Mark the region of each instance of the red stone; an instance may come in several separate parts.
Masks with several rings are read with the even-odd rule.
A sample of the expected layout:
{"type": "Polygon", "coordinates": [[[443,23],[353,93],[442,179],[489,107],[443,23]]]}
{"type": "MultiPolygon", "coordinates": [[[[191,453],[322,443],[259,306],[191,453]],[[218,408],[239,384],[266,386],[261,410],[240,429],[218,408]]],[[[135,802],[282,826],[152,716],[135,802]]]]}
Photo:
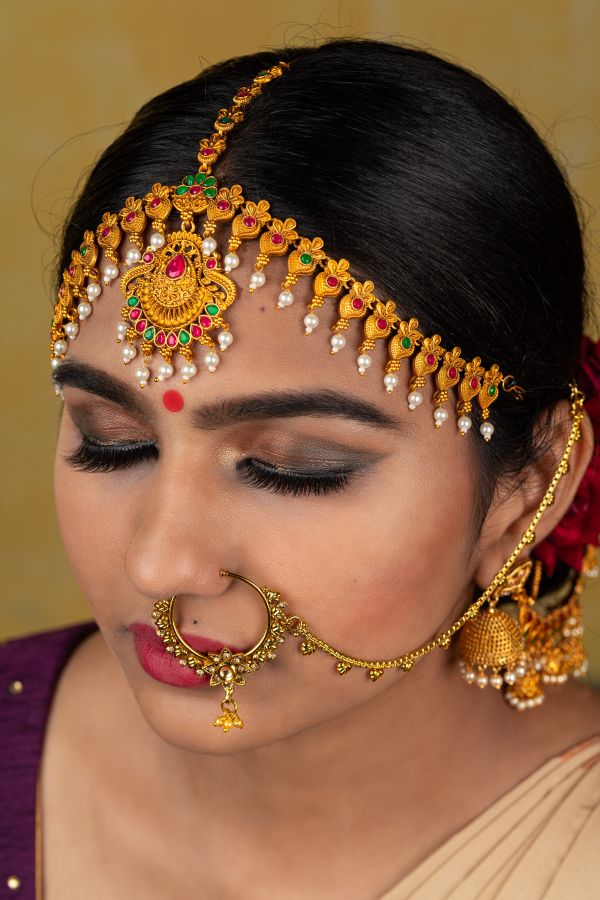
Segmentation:
{"type": "Polygon", "coordinates": [[[143,319],[139,319],[141,320],[137,322],[136,329],[138,332],[143,333],[145,330],[147,326],[147,321],[143,319]]]}
{"type": "Polygon", "coordinates": [[[154,255],[152,251],[147,251],[143,256],[143,260],[144,262],[149,263],[154,259],[154,255]]]}
{"type": "Polygon", "coordinates": [[[209,328],[212,324],[212,320],[210,317],[206,316],[201,316],[199,320],[201,325],[205,328],[209,328]]]}
{"type": "Polygon", "coordinates": [[[428,366],[432,366],[435,365],[436,359],[435,355],[433,354],[428,354],[426,357],[426,362],[428,366]]]}
{"type": "Polygon", "coordinates": [[[387,327],[387,323],[386,319],[380,318],[379,318],[376,323],[378,328],[381,330],[385,330],[387,327]]]}
{"type": "Polygon", "coordinates": [[[186,260],[182,254],[176,254],[169,262],[164,273],[171,279],[178,279],[183,275],[186,269],[186,260]]]}
{"type": "Polygon", "coordinates": [[[130,319],[134,320],[138,319],[141,314],[141,309],[139,308],[134,308],[130,311],[129,315],[130,319]]]}
{"type": "Polygon", "coordinates": [[[202,189],[200,185],[195,185],[190,188],[189,194],[194,196],[199,194],[200,193],[202,189]]]}
{"type": "Polygon", "coordinates": [[[177,343],[177,339],[176,335],[172,332],[170,332],[167,337],[167,345],[170,347],[174,347],[177,343]]]}
{"type": "Polygon", "coordinates": [[[73,277],[75,273],[75,269],[72,265],[70,268],[69,266],[68,272],[71,277],[73,277]]]}
{"type": "Polygon", "coordinates": [[[450,379],[452,379],[456,378],[457,374],[457,370],[455,367],[451,367],[448,371],[448,375],[450,379]]]}
{"type": "Polygon", "coordinates": [[[216,259],[214,257],[210,257],[206,262],[206,268],[210,270],[214,269],[216,267],[217,263],[216,259]]]}
{"type": "Polygon", "coordinates": [[[108,227],[106,227],[102,229],[101,233],[101,237],[104,238],[108,237],[108,236],[110,233],[110,228],[108,227]]]}
{"type": "Polygon", "coordinates": [[[230,207],[230,202],[226,200],[220,200],[217,204],[217,208],[221,211],[225,211],[229,209],[230,207]]]}
{"type": "Polygon", "coordinates": [[[243,225],[247,228],[253,228],[256,224],[256,220],[254,217],[250,216],[245,216],[242,221],[243,225]]]}
{"type": "Polygon", "coordinates": [[[271,235],[271,242],[276,245],[280,245],[284,243],[284,237],[280,233],[276,232],[271,235]]]}
{"type": "Polygon", "coordinates": [[[214,150],[209,148],[203,148],[201,151],[201,155],[205,157],[211,156],[214,154],[214,150]]]}
{"type": "Polygon", "coordinates": [[[158,347],[164,345],[166,338],[165,334],[163,331],[159,331],[155,337],[155,341],[158,347]]]}
{"type": "Polygon", "coordinates": [[[161,198],[155,197],[151,200],[150,204],[151,208],[155,208],[159,206],[161,202],[161,198]]]}
{"type": "Polygon", "coordinates": [[[127,223],[131,223],[135,218],[136,215],[135,212],[131,212],[126,216],[125,220],[127,223]]]}
{"type": "Polygon", "coordinates": [[[249,91],[246,89],[240,89],[237,94],[238,97],[246,97],[249,95],[249,91]]]}
{"type": "Polygon", "coordinates": [[[329,275],[326,279],[326,283],[328,287],[333,288],[337,287],[339,284],[339,280],[337,277],[329,275]]]}
{"type": "Polygon", "coordinates": [[[478,378],[475,377],[471,379],[470,386],[472,390],[475,390],[479,388],[479,382],[478,378]]]}
{"type": "Polygon", "coordinates": [[[178,412],[184,407],[184,399],[182,395],[178,390],[166,390],[163,396],[163,406],[169,411],[178,412]]]}
{"type": "Polygon", "coordinates": [[[364,306],[364,302],[357,298],[352,301],[352,305],[354,309],[359,310],[363,308],[364,306]]]}
{"type": "Polygon", "coordinates": [[[202,335],[203,331],[203,330],[199,325],[193,324],[191,327],[191,333],[194,338],[198,338],[202,335]]]}

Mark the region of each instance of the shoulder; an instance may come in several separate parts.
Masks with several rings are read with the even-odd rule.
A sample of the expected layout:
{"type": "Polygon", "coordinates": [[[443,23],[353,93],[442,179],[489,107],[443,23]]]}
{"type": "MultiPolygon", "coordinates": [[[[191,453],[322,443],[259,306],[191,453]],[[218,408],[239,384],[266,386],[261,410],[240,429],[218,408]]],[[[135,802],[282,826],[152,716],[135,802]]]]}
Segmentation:
{"type": "Polygon", "coordinates": [[[23,891],[33,890],[35,809],[38,772],[49,712],[59,678],[73,652],[98,627],[93,620],[73,625],[31,633],[0,642],[0,731],[2,735],[2,764],[0,768],[0,802],[3,814],[0,818],[0,855],[10,863],[14,873],[18,873],[23,891]]]}

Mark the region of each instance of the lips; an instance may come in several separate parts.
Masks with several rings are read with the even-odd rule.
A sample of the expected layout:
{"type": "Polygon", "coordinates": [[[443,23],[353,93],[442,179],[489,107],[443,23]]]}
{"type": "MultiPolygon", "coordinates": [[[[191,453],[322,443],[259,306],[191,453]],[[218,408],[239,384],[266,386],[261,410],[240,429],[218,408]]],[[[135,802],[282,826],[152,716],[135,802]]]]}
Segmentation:
{"type": "MultiPolygon", "coordinates": [[[[195,671],[186,666],[181,665],[173,654],[166,652],[164,643],[156,633],[155,628],[144,623],[136,622],[129,625],[129,630],[134,636],[134,645],[140,663],[145,672],[156,680],[166,684],[184,687],[205,687],[209,685],[209,676],[198,676],[195,671]]],[[[194,649],[201,653],[218,652],[223,648],[224,643],[196,634],[180,631],[182,638],[194,649]]],[[[230,647],[232,652],[241,652],[238,648],[230,647]]]]}

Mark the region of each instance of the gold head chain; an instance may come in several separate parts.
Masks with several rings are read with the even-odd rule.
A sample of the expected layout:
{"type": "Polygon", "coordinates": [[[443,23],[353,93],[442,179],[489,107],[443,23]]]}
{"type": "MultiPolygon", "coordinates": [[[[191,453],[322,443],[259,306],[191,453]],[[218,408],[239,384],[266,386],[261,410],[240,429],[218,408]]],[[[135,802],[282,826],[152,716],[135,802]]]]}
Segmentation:
{"type": "Polygon", "coordinates": [[[166,186],[156,182],[143,198],[128,197],[120,213],[105,212],[95,231],[86,230],[62,277],[51,325],[50,351],[52,368],[60,366],[83,321],[90,316],[102,290],[121,275],[120,285],[124,300],[116,335],[125,365],[137,358],[135,376],[142,389],[152,379],[159,383],[173,376],[176,356],[181,360],[179,374],[184,384],[198,373],[193,351],[199,347],[201,360],[208,373],[216,371],[221,355],[234,340],[224,314],[237,298],[238,288],[231,274],[240,263],[237,251],[244,240],[258,240],[259,250],[248,287],[251,294],[266,284],[265,270],[271,258],[287,256],[287,271],[278,294],[277,309],[284,309],[294,302],[293,286],[303,277],[312,278],[312,292],[304,322],[305,335],[313,333],[319,324],[318,310],[328,300],[338,302],[337,317],[332,327],[331,354],[343,350],[351,322],[362,324],[363,333],[356,360],[359,374],[364,376],[372,364],[371,350],[384,341],[387,351],[383,383],[390,395],[398,385],[403,359],[411,362],[407,401],[410,411],[423,404],[426,382],[433,377],[433,422],[438,429],[450,417],[446,405],[454,387],[458,396],[455,407],[459,432],[464,436],[472,426],[471,414],[475,400],[481,412],[480,434],[489,442],[494,430],[489,411],[502,389],[520,399],[524,391],[494,363],[486,369],[479,356],[465,360],[460,347],[444,348],[441,335],[424,336],[417,317],[402,318],[393,299],[379,300],[372,281],[358,282],[351,274],[349,260],[329,257],[320,237],[300,237],[295,218],[274,218],[268,200],[247,201],[241,185],[220,186],[212,169],[225,150],[228,133],[245,118],[247,105],[288,69],[288,63],[281,62],[259,73],[249,86],[238,89],[230,107],[219,110],[211,136],[200,141],[198,172],[184,176],[180,185],[166,186]],[[167,222],[174,210],[180,217],[179,228],[167,230],[167,222]],[[128,242],[122,266],[117,251],[125,238],[128,242]],[[227,222],[231,224],[228,236],[223,231],[227,222]],[[159,359],[151,371],[154,357],[159,359]]]}

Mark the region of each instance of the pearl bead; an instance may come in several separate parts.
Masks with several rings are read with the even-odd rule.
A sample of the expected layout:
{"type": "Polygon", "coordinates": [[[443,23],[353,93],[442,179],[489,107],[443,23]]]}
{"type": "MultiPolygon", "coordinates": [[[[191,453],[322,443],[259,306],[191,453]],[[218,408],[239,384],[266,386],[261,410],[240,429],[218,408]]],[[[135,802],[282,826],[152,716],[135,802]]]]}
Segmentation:
{"type": "Polygon", "coordinates": [[[54,358],[51,358],[51,369],[55,370],[56,369],[61,365],[62,360],[56,357],[52,357],[54,358]]]}
{"type": "Polygon", "coordinates": [[[139,381],[141,386],[145,386],[147,383],[150,376],[150,371],[146,366],[137,368],[135,372],[135,376],[139,381]]]}
{"type": "Polygon", "coordinates": [[[250,289],[251,293],[255,288],[261,287],[265,284],[266,280],[265,274],[261,271],[257,271],[252,273],[250,281],[250,289]]]}
{"type": "Polygon", "coordinates": [[[107,285],[118,276],[119,272],[118,268],[113,264],[107,264],[103,270],[103,275],[104,283],[107,285]]]}
{"type": "Polygon", "coordinates": [[[481,424],[480,428],[480,432],[486,441],[490,440],[494,432],[494,427],[492,423],[486,421],[481,424]]]}
{"type": "Polygon", "coordinates": [[[233,335],[228,331],[220,331],[218,335],[218,342],[222,350],[224,350],[232,344],[233,340],[233,335]]]}
{"type": "Polygon", "coordinates": [[[193,363],[187,363],[182,366],[181,373],[183,383],[186,383],[193,377],[197,374],[197,366],[193,363]]]}
{"type": "Polygon", "coordinates": [[[62,388],[58,385],[54,385],[55,395],[60,397],[60,398],[64,400],[64,394],[62,388]]]}
{"type": "Polygon", "coordinates": [[[464,676],[467,683],[471,684],[475,682],[476,677],[476,673],[471,670],[468,671],[466,671],[465,676],[464,676]]]}
{"type": "Polygon", "coordinates": [[[497,689],[501,688],[503,684],[503,677],[499,674],[494,674],[490,676],[489,681],[490,685],[497,689]]]}
{"type": "Polygon", "coordinates": [[[516,676],[514,672],[512,671],[507,671],[504,675],[504,681],[508,684],[514,684],[516,680],[516,676]]]}
{"type": "Polygon", "coordinates": [[[214,372],[220,361],[219,356],[213,352],[209,352],[204,355],[204,362],[208,370],[211,372],[214,372]]]}
{"type": "Polygon", "coordinates": [[[141,251],[137,248],[132,248],[126,251],[126,263],[131,266],[140,261],[141,259],[141,251]]]}
{"type": "Polygon", "coordinates": [[[514,671],[517,678],[521,678],[525,676],[526,672],[526,667],[521,664],[520,664],[515,667],[514,671]]]}
{"type": "Polygon", "coordinates": [[[65,333],[72,341],[77,337],[79,330],[79,325],[73,322],[69,322],[65,327],[65,333]]]}
{"type": "Polygon", "coordinates": [[[408,399],[408,407],[411,411],[416,409],[423,401],[423,395],[418,391],[414,391],[409,394],[408,399]]]}
{"type": "Polygon", "coordinates": [[[164,237],[161,233],[157,232],[153,232],[150,238],[150,245],[152,249],[156,250],[160,248],[164,245],[165,241],[164,237]]]}
{"type": "Polygon", "coordinates": [[[158,368],[157,377],[160,382],[172,376],[174,370],[171,364],[166,362],[162,362],[158,368]]]}
{"type": "Polygon", "coordinates": [[[123,360],[125,364],[129,363],[137,354],[137,349],[129,344],[122,348],[122,354],[123,360]]]}
{"type": "Polygon", "coordinates": [[[359,372],[361,375],[365,373],[372,363],[372,358],[367,354],[361,354],[357,360],[357,364],[359,372]]]}
{"type": "Polygon", "coordinates": [[[77,309],[80,319],[84,319],[88,317],[92,312],[92,306],[89,302],[85,301],[81,301],[78,305],[77,309]]]}
{"type": "Polygon", "coordinates": [[[334,334],[331,338],[330,342],[332,349],[331,353],[336,353],[345,347],[346,343],[346,338],[341,334],[334,334]]]}
{"type": "Polygon", "coordinates": [[[238,267],[240,261],[238,255],[234,253],[227,253],[224,259],[224,268],[225,272],[229,272],[233,269],[238,267]]]}
{"type": "Polygon", "coordinates": [[[122,321],[117,324],[117,339],[119,340],[123,339],[126,335],[129,325],[124,321],[122,321]]]}
{"type": "Polygon", "coordinates": [[[289,306],[293,303],[294,299],[293,293],[289,290],[282,290],[279,295],[277,304],[279,308],[283,308],[289,306]]]}
{"type": "Polygon", "coordinates": [[[472,420],[467,416],[461,416],[458,420],[457,424],[461,434],[465,435],[469,430],[472,426],[472,420]]]}
{"type": "Polygon", "coordinates": [[[319,322],[318,316],[313,313],[308,313],[304,318],[305,334],[310,334],[318,326],[319,322]]]}
{"type": "Polygon", "coordinates": [[[89,300],[92,301],[98,297],[101,293],[101,286],[96,282],[90,282],[87,286],[86,290],[87,294],[89,300]]]}
{"type": "Polygon", "coordinates": [[[394,389],[398,386],[399,382],[399,377],[395,374],[389,373],[384,376],[384,385],[388,393],[392,393],[394,389]]]}
{"type": "Polygon", "coordinates": [[[211,237],[207,237],[202,242],[202,248],[203,252],[206,256],[210,256],[215,250],[217,246],[217,243],[215,239],[211,237]]]}
{"type": "Polygon", "coordinates": [[[434,410],[434,418],[435,426],[439,428],[448,418],[448,411],[441,407],[434,410]]]}
{"type": "Polygon", "coordinates": [[[67,342],[63,340],[57,340],[54,344],[54,351],[57,355],[65,354],[67,350],[67,342]]]}
{"type": "Polygon", "coordinates": [[[483,674],[479,674],[476,679],[476,683],[478,687],[483,688],[488,685],[488,679],[487,675],[483,674]]]}

